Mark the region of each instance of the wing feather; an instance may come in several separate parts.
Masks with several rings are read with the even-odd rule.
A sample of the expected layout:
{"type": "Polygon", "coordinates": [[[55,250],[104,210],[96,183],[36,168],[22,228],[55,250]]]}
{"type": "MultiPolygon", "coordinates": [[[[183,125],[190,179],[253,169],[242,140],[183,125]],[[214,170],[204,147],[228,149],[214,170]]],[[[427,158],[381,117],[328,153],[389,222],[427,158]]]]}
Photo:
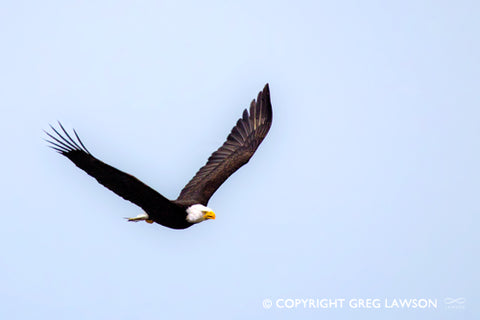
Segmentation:
{"type": "Polygon", "coordinates": [[[65,135],[62,134],[52,126],[50,126],[55,134],[44,131],[51,140],[46,140],[50,145],[50,147],[69,159],[77,166],[93,177],[101,184],[123,198],[141,207],[146,211],[151,211],[155,209],[172,207],[174,204],[159,193],[142,182],[133,176],[123,172],[99,160],[90,154],[76,132],[74,131],[77,141],[73,139],[59,122],[60,127],[65,135]]]}
{"type": "Polygon", "coordinates": [[[210,156],[205,166],[203,166],[183,189],[176,201],[181,202],[195,202],[207,205],[209,199],[225,180],[242,166],[247,163],[267,134],[272,124],[272,109],[268,83],[263,90],[258,94],[257,101],[253,100],[250,105],[249,112],[246,108],[242,115],[222,146],[210,156]]]}

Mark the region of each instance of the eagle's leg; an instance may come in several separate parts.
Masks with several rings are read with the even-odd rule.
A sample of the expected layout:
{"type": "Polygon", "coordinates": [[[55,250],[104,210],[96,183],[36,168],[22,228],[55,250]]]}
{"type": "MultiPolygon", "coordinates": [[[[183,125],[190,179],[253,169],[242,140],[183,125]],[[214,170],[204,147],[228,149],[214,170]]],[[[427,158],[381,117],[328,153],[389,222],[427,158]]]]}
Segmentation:
{"type": "Polygon", "coordinates": [[[140,214],[135,217],[129,218],[124,218],[131,222],[145,221],[150,224],[153,223],[153,220],[149,219],[149,215],[147,213],[144,213],[140,214]]]}

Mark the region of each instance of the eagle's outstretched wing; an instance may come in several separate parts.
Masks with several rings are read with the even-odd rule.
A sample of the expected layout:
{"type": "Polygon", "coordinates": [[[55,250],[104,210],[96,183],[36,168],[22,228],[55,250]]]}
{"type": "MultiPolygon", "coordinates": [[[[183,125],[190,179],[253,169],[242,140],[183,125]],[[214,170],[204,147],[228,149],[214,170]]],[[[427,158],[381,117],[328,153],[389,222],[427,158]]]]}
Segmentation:
{"type": "Polygon", "coordinates": [[[101,184],[123,198],[139,206],[147,212],[153,209],[163,208],[167,209],[175,206],[172,202],[133,176],[123,172],[99,160],[90,154],[74,130],[76,140],[70,136],[59,122],[60,127],[65,135],[60,134],[52,125],[51,128],[54,133],[45,132],[52,140],[45,140],[50,143],[50,147],[54,149],[72,161],[77,166],[93,177],[101,184]]]}
{"type": "Polygon", "coordinates": [[[184,188],[176,201],[183,202],[183,201],[200,203],[206,205],[213,194],[227,178],[242,166],[248,162],[270,129],[272,122],[272,109],[268,83],[258,95],[257,101],[253,100],[250,106],[250,113],[245,108],[242,118],[240,118],[222,146],[210,156],[205,166],[200,169],[192,179],[184,188]]]}

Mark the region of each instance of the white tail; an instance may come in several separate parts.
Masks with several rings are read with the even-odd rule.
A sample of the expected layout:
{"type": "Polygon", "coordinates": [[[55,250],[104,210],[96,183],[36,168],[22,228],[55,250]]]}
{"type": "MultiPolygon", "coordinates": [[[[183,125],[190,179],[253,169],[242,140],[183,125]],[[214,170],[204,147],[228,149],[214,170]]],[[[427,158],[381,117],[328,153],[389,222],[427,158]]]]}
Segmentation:
{"type": "Polygon", "coordinates": [[[124,218],[128,220],[126,221],[135,222],[147,220],[149,219],[149,215],[145,213],[141,213],[143,214],[140,214],[135,217],[129,218],[124,218]]]}

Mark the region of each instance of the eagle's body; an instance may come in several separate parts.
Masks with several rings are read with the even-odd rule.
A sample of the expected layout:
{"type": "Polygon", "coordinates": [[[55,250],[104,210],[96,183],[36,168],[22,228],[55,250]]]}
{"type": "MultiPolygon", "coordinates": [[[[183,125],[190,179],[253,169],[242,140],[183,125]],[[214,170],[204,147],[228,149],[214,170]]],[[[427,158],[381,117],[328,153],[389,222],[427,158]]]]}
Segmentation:
{"type": "Polygon", "coordinates": [[[90,154],[74,130],[76,140],[70,136],[60,123],[60,127],[65,135],[60,134],[55,128],[51,127],[55,134],[46,133],[53,140],[48,140],[52,148],[68,158],[77,166],[93,177],[100,183],[117,194],[141,207],[146,212],[128,220],[132,221],[139,221],[144,220],[150,223],[154,222],[173,229],[185,229],[196,223],[209,219],[215,219],[215,215],[211,209],[206,207],[210,198],[213,194],[227,178],[242,166],[248,162],[268,132],[272,122],[272,111],[268,83],[263,91],[259,93],[257,101],[253,100],[250,106],[250,113],[246,110],[221,147],[211,155],[207,162],[183,189],[176,200],[171,201],[133,176],[125,173],[99,160],[90,154]]]}

